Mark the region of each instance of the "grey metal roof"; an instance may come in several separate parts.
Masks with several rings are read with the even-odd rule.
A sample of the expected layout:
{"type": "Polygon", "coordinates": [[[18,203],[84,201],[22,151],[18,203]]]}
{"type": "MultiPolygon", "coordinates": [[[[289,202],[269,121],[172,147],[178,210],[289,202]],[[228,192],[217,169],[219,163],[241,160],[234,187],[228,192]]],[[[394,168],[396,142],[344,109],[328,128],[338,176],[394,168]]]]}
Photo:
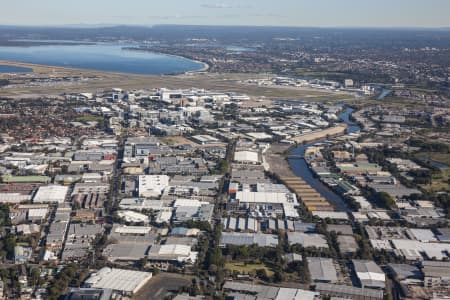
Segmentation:
{"type": "Polygon", "coordinates": [[[250,233],[223,232],[221,238],[221,244],[244,245],[249,245],[256,244],[261,247],[274,247],[278,246],[278,237],[277,235],[257,233],[256,234],[250,233]]]}
{"type": "Polygon", "coordinates": [[[102,225],[96,224],[71,224],[69,228],[68,234],[70,235],[81,236],[94,236],[103,232],[103,228],[102,225]]]}
{"type": "Polygon", "coordinates": [[[186,245],[195,246],[198,242],[197,238],[191,237],[177,237],[171,236],[167,238],[164,244],[169,245],[178,245],[176,244],[186,245]]]}
{"type": "Polygon", "coordinates": [[[284,255],[283,258],[287,263],[289,263],[297,261],[301,261],[303,260],[302,255],[295,253],[288,253],[284,255]]]}
{"type": "Polygon", "coordinates": [[[354,268],[356,272],[368,272],[379,273],[383,273],[383,272],[379,266],[373,261],[369,260],[352,260],[354,268]]]}
{"type": "Polygon", "coordinates": [[[308,267],[311,275],[311,279],[314,281],[329,282],[337,282],[337,272],[335,266],[334,268],[333,260],[329,258],[315,257],[308,257],[307,259],[308,263],[308,267]]]}
{"type": "Polygon", "coordinates": [[[330,232],[334,231],[335,232],[338,234],[345,235],[351,235],[353,234],[353,230],[351,226],[349,225],[336,225],[331,224],[327,225],[327,231],[330,232]]]}
{"type": "Polygon", "coordinates": [[[89,299],[104,300],[108,300],[112,298],[112,292],[114,292],[110,289],[106,289],[86,288],[71,288],[65,299],[70,300],[82,300],[89,299]]]}
{"type": "Polygon", "coordinates": [[[340,251],[344,253],[349,252],[356,252],[358,249],[359,248],[357,243],[354,237],[350,235],[341,235],[337,238],[339,245],[340,251]]]}
{"type": "Polygon", "coordinates": [[[444,277],[449,278],[450,276],[450,262],[434,261],[423,261],[422,263],[423,269],[423,273],[428,277],[444,277]]]}
{"type": "Polygon", "coordinates": [[[419,268],[413,265],[405,264],[393,264],[391,263],[387,265],[389,268],[400,280],[408,278],[416,278],[418,279],[422,277],[419,268]]]}
{"type": "Polygon", "coordinates": [[[301,232],[289,232],[288,235],[288,240],[290,244],[299,244],[305,247],[330,248],[329,247],[325,238],[323,235],[314,233],[308,234],[301,232]]]}
{"type": "Polygon", "coordinates": [[[138,260],[144,257],[147,253],[151,245],[141,244],[109,244],[104,250],[102,254],[112,261],[117,260],[138,260]]]}
{"type": "Polygon", "coordinates": [[[299,221],[295,221],[293,222],[294,228],[294,230],[300,232],[314,232],[316,228],[316,224],[312,223],[306,223],[299,221]]]}
{"type": "Polygon", "coordinates": [[[352,260],[353,265],[356,273],[360,273],[358,276],[362,286],[370,287],[383,288],[385,287],[385,281],[372,279],[373,275],[371,274],[380,274],[384,276],[384,272],[381,269],[374,261],[366,260],[352,260]],[[367,276],[361,277],[361,274],[370,274],[370,276],[367,276]],[[369,278],[364,278],[367,277],[369,278]]]}
{"type": "Polygon", "coordinates": [[[228,290],[240,292],[244,292],[244,291],[249,294],[256,295],[258,299],[262,298],[269,299],[275,299],[278,293],[279,288],[278,287],[274,287],[263,285],[252,284],[233,282],[226,282],[224,286],[224,290],[228,290]]]}
{"type": "Polygon", "coordinates": [[[316,283],[315,290],[320,292],[321,294],[328,295],[356,296],[366,297],[372,299],[384,299],[384,295],[383,291],[365,288],[364,289],[351,286],[344,285],[340,285],[324,283],[316,283]]]}

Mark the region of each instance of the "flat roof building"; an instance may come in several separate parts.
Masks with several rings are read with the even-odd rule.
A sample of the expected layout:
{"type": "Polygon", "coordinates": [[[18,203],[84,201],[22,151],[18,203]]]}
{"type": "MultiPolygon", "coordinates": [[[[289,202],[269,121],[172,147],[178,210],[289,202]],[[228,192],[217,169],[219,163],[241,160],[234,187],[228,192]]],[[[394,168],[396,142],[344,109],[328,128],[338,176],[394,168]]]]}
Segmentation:
{"type": "Polygon", "coordinates": [[[249,203],[266,204],[270,203],[289,204],[298,205],[298,201],[296,195],[293,193],[287,192],[289,193],[283,192],[261,192],[241,191],[236,192],[236,199],[241,203],[249,203]]]}
{"type": "Polygon", "coordinates": [[[161,209],[163,204],[163,202],[159,200],[153,200],[141,198],[125,198],[120,201],[119,206],[119,207],[123,209],[140,210],[147,209],[151,209],[156,211],[161,209]]]}
{"type": "Polygon", "coordinates": [[[437,239],[433,232],[429,229],[425,229],[409,228],[411,229],[407,229],[406,232],[410,238],[426,243],[431,242],[435,242],[438,240],[437,239]]]}
{"type": "Polygon", "coordinates": [[[65,186],[54,185],[50,185],[48,186],[41,186],[36,193],[33,199],[34,204],[35,203],[62,203],[64,202],[69,189],[69,187],[65,186]]]}
{"type": "Polygon", "coordinates": [[[137,293],[152,277],[152,273],[146,272],[126,270],[106,267],[104,267],[97,272],[90,275],[88,279],[86,279],[84,283],[86,287],[95,288],[110,289],[116,292],[121,293],[127,295],[132,295],[137,293]]]}
{"type": "Polygon", "coordinates": [[[312,211],[313,216],[314,216],[318,217],[322,219],[327,219],[327,218],[331,219],[340,220],[348,220],[349,218],[347,213],[346,212],[330,211],[325,211],[315,210],[317,211],[312,211]]]}
{"type": "Polygon", "coordinates": [[[294,244],[299,244],[303,246],[304,247],[311,247],[324,248],[328,249],[329,247],[324,235],[311,233],[309,234],[301,232],[288,232],[288,240],[289,244],[293,245],[294,244]]]}
{"type": "Polygon", "coordinates": [[[390,271],[392,275],[393,274],[397,280],[411,279],[415,279],[419,280],[423,277],[418,267],[414,265],[404,264],[395,264],[391,263],[387,265],[390,271]]]}
{"type": "Polygon", "coordinates": [[[359,248],[357,243],[355,239],[352,235],[339,235],[337,238],[339,244],[339,248],[341,253],[346,254],[355,253],[358,249],[359,248]]]}
{"type": "Polygon", "coordinates": [[[349,225],[336,225],[331,224],[327,225],[327,231],[330,232],[334,231],[336,234],[341,235],[353,235],[353,230],[351,226],[349,225]]]}
{"type": "Polygon", "coordinates": [[[226,232],[222,232],[220,243],[222,246],[229,245],[227,244],[239,246],[245,245],[249,246],[255,244],[261,247],[278,247],[278,237],[277,235],[257,233],[246,233],[226,232]]]}
{"type": "Polygon", "coordinates": [[[110,289],[106,289],[86,288],[71,288],[65,297],[64,300],[89,300],[87,299],[96,300],[108,300],[112,299],[112,295],[113,291],[110,289]]]}
{"type": "Polygon", "coordinates": [[[422,264],[422,271],[424,275],[424,283],[426,287],[430,287],[447,286],[447,288],[450,283],[450,262],[443,262],[427,261],[423,261],[422,264]]]}
{"type": "Polygon", "coordinates": [[[255,300],[259,299],[264,300],[312,300],[319,299],[319,293],[311,291],[299,289],[291,288],[282,288],[278,287],[259,284],[244,283],[231,281],[227,281],[223,287],[229,297],[233,297],[229,299],[250,300],[255,300]]]}
{"type": "Polygon", "coordinates": [[[362,287],[385,289],[385,280],[386,282],[385,273],[381,269],[375,262],[367,260],[352,260],[354,270],[359,280],[362,287]]]}
{"type": "Polygon", "coordinates": [[[346,299],[365,300],[380,300],[384,299],[384,295],[383,291],[371,289],[366,289],[345,285],[340,285],[325,283],[317,283],[314,290],[318,291],[322,295],[330,297],[338,297],[346,299]]]}
{"type": "Polygon", "coordinates": [[[111,244],[106,247],[103,251],[103,256],[107,258],[110,262],[121,261],[137,261],[145,257],[148,253],[150,246],[149,244],[129,243],[125,243],[121,244],[111,244]]]}
{"type": "Polygon", "coordinates": [[[143,223],[148,223],[149,221],[149,216],[145,215],[146,214],[138,213],[133,211],[127,210],[121,210],[117,212],[118,216],[123,219],[127,222],[131,222],[138,223],[142,222],[143,223]]]}
{"type": "Polygon", "coordinates": [[[169,186],[169,176],[165,175],[139,175],[139,197],[159,197],[167,186],[169,186]]]}
{"type": "Polygon", "coordinates": [[[209,144],[219,144],[222,142],[216,138],[209,135],[196,135],[191,137],[191,139],[197,143],[202,145],[209,144]]]}
{"type": "Polygon", "coordinates": [[[259,164],[261,161],[260,157],[259,152],[251,151],[236,151],[234,155],[234,161],[241,163],[259,164]]]}
{"type": "Polygon", "coordinates": [[[129,226],[117,224],[114,224],[109,236],[110,240],[116,241],[119,243],[134,243],[151,244],[154,242],[158,235],[152,231],[152,227],[146,226],[129,226]]]}
{"type": "Polygon", "coordinates": [[[166,244],[164,245],[156,245],[152,246],[148,254],[148,259],[156,261],[169,261],[181,263],[195,263],[197,259],[198,253],[191,250],[191,245],[171,244],[166,244]]]}
{"type": "Polygon", "coordinates": [[[307,257],[308,266],[311,277],[312,280],[316,282],[323,282],[332,283],[337,282],[337,272],[332,259],[331,258],[313,257],[307,257]]]}

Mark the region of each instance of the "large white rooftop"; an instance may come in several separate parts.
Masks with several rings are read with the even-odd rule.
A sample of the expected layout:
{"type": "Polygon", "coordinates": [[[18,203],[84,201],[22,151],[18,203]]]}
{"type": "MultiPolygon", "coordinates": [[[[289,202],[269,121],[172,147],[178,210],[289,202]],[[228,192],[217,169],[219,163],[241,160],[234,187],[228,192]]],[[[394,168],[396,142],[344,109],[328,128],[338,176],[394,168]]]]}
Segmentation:
{"type": "Polygon", "coordinates": [[[241,203],[245,202],[252,203],[259,203],[263,204],[270,203],[278,203],[283,204],[287,203],[295,205],[298,205],[298,203],[296,195],[292,193],[280,192],[259,192],[241,191],[236,192],[236,199],[240,201],[241,203]]]}
{"type": "Polygon", "coordinates": [[[135,293],[152,278],[152,273],[146,272],[127,270],[104,267],[96,273],[91,274],[91,275],[85,282],[86,285],[93,288],[111,289],[117,291],[134,294],[135,293]]]}
{"type": "MultiPolygon", "coordinates": [[[[423,242],[415,240],[399,239],[392,239],[392,243],[395,249],[400,250],[400,253],[404,252],[409,253],[413,253],[417,254],[421,252],[428,256],[431,259],[434,255],[436,258],[441,257],[441,253],[450,253],[450,243],[433,243],[423,242]]],[[[420,259],[421,257],[417,255],[414,255],[419,257],[420,259]]],[[[447,255],[443,256],[446,257],[447,255]]]]}
{"type": "Polygon", "coordinates": [[[51,203],[49,202],[63,203],[67,194],[69,188],[66,186],[52,185],[48,185],[50,186],[41,186],[38,190],[33,199],[33,202],[38,203],[51,203]]]}
{"type": "Polygon", "coordinates": [[[24,195],[17,193],[0,193],[0,203],[18,203],[28,201],[32,198],[31,197],[30,195],[24,195]]]}
{"type": "Polygon", "coordinates": [[[208,204],[208,202],[203,202],[196,199],[178,199],[174,201],[173,207],[199,207],[203,205],[204,204],[208,204]]]}
{"type": "Polygon", "coordinates": [[[189,255],[191,251],[191,247],[188,245],[172,244],[170,245],[161,245],[159,250],[159,254],[162,255],[172,255],[187,256],[189,255]]]}
{"type": "Polygon", "coordinates": [[[147,222],[149,221],[149,217],[146,215],[132,211],[128,210],[122,210],[117,212],[119,217],[124,219],[129,222],[147,222]]]}
{"type": "Polygon", "coordinates": [[[259,163],[260,161],[259,157],[259,153],[254,151],[236,151],[234,155],[234,160],[238,162],[244,162],[259,163]]]}
{"type": "Polygon", "coordinates": [[[169,180],[170,178],[166,175],[139,175],[139,196],[144,197],[159,197],[162,193],[165,188],[169,185],[169,180]]]}
{"type": "Polygon", "coordinates": [[[128,226],[124,225],[119,227],[114,228],[114,232],[118,234],[139,234],[144,235],[142,234],[147,234],[151,231],[151,227],[143,226],[128,226]]]}

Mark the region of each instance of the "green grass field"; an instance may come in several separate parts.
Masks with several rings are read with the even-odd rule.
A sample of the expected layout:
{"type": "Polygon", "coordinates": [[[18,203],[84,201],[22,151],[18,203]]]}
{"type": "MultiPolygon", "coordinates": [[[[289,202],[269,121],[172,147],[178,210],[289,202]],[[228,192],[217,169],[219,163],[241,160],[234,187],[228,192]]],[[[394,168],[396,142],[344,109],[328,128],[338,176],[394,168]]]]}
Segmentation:
{"type": "Polygon", "coordinates": [[[103,120],[104,118],[101,116],[84,116],[77,118],[76,121],[81,122],[99,122],[103,120]]]}

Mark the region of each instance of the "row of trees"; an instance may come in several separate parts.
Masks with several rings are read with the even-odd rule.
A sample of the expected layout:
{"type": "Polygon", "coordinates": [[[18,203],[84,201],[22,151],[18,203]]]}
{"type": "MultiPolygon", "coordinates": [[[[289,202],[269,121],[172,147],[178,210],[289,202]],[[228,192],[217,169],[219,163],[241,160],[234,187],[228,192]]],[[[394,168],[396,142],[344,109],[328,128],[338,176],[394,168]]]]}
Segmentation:
{"type": "Polygon", "coordinates": [[[447,152],[450,150],[449,145],[443,143],[437,142],[427,141],[420,139],[410,139],[408,143],[410,146],[415,147],[419,147],[423,150],[425,151],[438,152],[447,152]]]}
{"type": "Polygon", "coordinates": [[[46,299],[52,300],[56,300],[60,298],[66,291],[69,286],[79,286],[82,282],[88,275],[88,270],[85,268],[80,268],[80,266],[73,263],[68,265],[58,273],[52,281],[51,281],[47,290],[48,294],[46,299]]]}
{"type": "Polygon", "coordinates": [[[5,257],[10,260],[14,259],[14,249],[16,245],[16,238],[14,234],[7,232],[9,233],[4,234],[0,239],[0,257],[5,257]]]}

